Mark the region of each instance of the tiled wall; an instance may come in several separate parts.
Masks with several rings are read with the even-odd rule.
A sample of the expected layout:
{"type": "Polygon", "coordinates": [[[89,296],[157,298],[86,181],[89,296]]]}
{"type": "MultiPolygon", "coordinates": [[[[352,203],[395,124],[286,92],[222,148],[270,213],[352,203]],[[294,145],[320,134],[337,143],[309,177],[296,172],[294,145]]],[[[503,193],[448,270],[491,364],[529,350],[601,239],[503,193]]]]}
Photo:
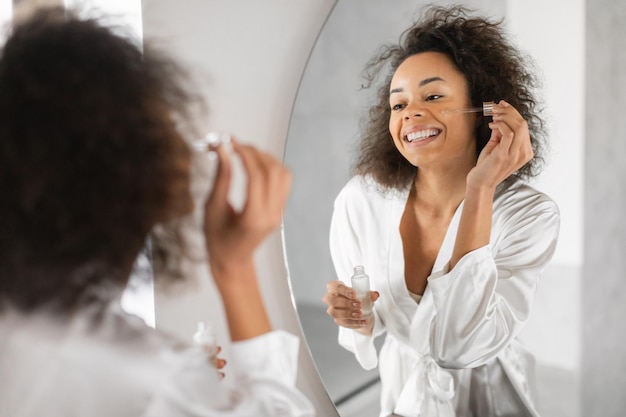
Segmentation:
{"type": "Polygon", "coordinates": [[[622,0],[587,0],[586,13],[586,107],[585,188],[585,248],[582,291],[583,353],[581,382],[582,386],[582,416],[591,417],[626,416],[626,152],[626,3],[622,0]]]}

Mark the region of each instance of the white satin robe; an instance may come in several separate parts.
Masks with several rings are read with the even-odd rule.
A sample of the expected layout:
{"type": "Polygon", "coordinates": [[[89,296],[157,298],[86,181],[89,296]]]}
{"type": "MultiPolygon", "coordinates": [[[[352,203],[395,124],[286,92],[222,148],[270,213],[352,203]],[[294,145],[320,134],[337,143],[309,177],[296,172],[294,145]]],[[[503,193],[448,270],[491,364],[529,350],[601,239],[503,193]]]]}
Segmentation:
{"type": "Polygon", "coordinates": [[[381,417],[395,414],[404,417],[445,417],[538,416],[534,402],[534,359],[516,338],[530,316],[537,286],[543,269],[554,253],[559,231],[560,217],[557,205],[545,195],[517,181],[509,181],[498,188],[494,201],[490,244],[467,253],[451,271],[449,266],[463,203],[456,210],[437,257],[420,304],[411,298],[405,284],[403,248],[399,230],[400,219],[405,208],[408,192],[379,193],[371,182],[354,176],[336,197],[331,225],[330,248],[338,279],[348,283],[355,265],[364,265],[373,289],[381,294],[374,307],[375,323],[373,336],[365,336],[345,328],[339,328],[339,344],[354,353],[362,368],[369,369],[379,366],[381,381],[381,417]],[[387,337],[378,355],[373,340],[385,332],[387,337]]]}
{"type": "Polygon", "coordinates": [[[27,315],[6,311],[0,314],[0,416],[13,417],[285,417],[311,417],[315,414],[311,403],[295,386],[299,338],[283,331],[276,331],[245,341],[233,343],[228,364],[223,370],[234,388],[227,388],[226,380],[220,381],[215,366],[201,347],[193,347],[149,328],[139,318],[127,315],[116,302],[104,311],[97,309],[87,311],[66,323],[40,313],[27,315]]]}

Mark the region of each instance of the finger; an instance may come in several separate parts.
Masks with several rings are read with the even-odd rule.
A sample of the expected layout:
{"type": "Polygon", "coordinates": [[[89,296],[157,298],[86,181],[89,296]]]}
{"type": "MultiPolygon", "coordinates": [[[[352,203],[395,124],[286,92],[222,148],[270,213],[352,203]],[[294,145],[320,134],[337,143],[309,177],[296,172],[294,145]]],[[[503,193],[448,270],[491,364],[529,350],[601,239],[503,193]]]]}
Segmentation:
{"type": "Polygon", "coordinates": [[[489,126],[502,134],[499,144],[491,150],[492,155],[496,157],[502,170],[503,179],[507,177],[516,171],[532,158],[533,152],[525,122],[524,120],[517,131],[512,130],[508,124],[503,122],[494,122],[489,126]]]}
{"type": "Polygon", "coordinates": [[[493,121],[488,125],[494,132],[498,131],[496,138],[499,138],[497,147],[502,153],[502,155],[506,155],[509,153],[514,137],[514,133],[511,129],[505,122],[500,120],[501,121],[493,121]]]}
{"type": "Polygon", "coordinates": [[[282,214],[289,193],[291,182],[291,174],[278,159],[251,146],[237,144],[237,150],[240,154],[248,175],[248,182],[247,199],[242,211],[242,217],[244,221],[254,223],[258,230],[271,230],[279,226],[282,220],[282,214]]]}
{"type": "Polygon", "coordinates": [[[331,281],[327,283],[327,292],[333,294],[337,294],[349,299],[356,299],[356,295],[352,288],[347,286],[341,281],[331,281]]]}
{"type": "Polygon", "coordinates": [[[223,359],[219,358],[217,358],[215,364],[217,369],[221,369],[225,367],[227,363],[227,361],[223,359]]]}
{"type": "Polygon", "coordinates": [[[218,157],[217,160],[218,166],[215,181],[210,195],[206,203],[212,203],[217,201],[227,203],[227,197],[232,174],[232,168],[230,158],[224,144],[220,144],[216,147],[212,147],[212,151],[216,152],[218,157]]]}
{"type": "Polygon", "coordinates": [[[528,126],[526,121],[517,109],[504,100],[502,100],[494,107],[493,122],[503,122],[514,134],[513,141],[518,142],[529,136],[528,133],[528,126]]]}
{"type": "Polygon", "coordinates": [[[372,302],[376,302],[379,297],[380,297],[380,293],[379,293],[376,291],[370,291],[370,297],[372,302]]]}
{"type": "Polygon", "coordinates": [[[500,141],[505,145],[501,148],[506,150],[508,155],[516,164],[520,163],[522,164],[532,159],[534,153],[533,151],[527,122],[523,119],[516,120],[512,121],[507,119],[504,119],[498,122],[497,129],[503,136],[504,141],[500,141]],[[504,146],[509,143],[509,139],[511,141],[508,147],[504,146]]]}
{"type": "Polygon", "coordinates": [[[337,309],[356,310],[360,310],[361,306],[361,301],[357,299],[350,299],[343,296],[339,294],[333,293],[328,293],[323,297],[323,301],[330,307],[337,309]]]}
{"type": "Polygon", "coordinates": [[[487,147],[493,148],[499,144],[502,137],[501,133],[497,128],[495,124],[491,124],[494,122],[489,122],[488,127],[492,130],[490,138],[486,146],[487,147]]]}
{"type": "Polygon", "coordinates": [[[355,307],[351,306],[347,307],[335,306],[331,305],[326,310],[327,314],[336,319],[357,320],[362,318],[362,313],[360,308],[355,307]]]}
{"type": "Polygon", "coordinates": [[[339,326],[344,327],[350,329],[359,329],[367,326],[367,320],[363,319],[334,319],[335,323],[339,326]]]}
{"type": "Polygon", "coordinates": [[[249,145],[244,145],[233,140],[233,149],[239,156],[242,162],[245,173],[247,178],[246,201],[242,209],[242,213],[249,213],[261,202],[260,197],[263,196],[267,189],[267,171],[263,164],[261,154],[256,148],[249,145]]]}
{"type": "Polygon", "coordinates": [[[344,285],[344,283],[342,281],[338,280],[334,280],[332,281],[328,281],[326,285],[327,292],[337,292],[336,287],[340,285],[344,285]]]}
{"type": "Polygon", "coordinates": [[[522,118],[520,113],[518,112],[516,108],[504,100],[500,100],[498,103],[493,106],[492,111],[492,119],[498,119],[507,116],[515,116],[519,118],[522,118]]]}

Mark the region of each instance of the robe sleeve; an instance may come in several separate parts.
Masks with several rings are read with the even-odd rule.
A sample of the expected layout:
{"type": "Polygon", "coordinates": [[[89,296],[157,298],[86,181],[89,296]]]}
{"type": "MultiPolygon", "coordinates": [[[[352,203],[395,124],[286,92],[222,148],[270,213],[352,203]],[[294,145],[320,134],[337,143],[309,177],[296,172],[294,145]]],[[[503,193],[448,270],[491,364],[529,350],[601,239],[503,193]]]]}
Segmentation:
{"type": "Polygon", "coordinates": [[[434,271],[428,281],[431,290],[436,311],[430,329],[429,341],[432,355],[440,366],[448,368],[472,368],[485,364],[497,356],[519,333],[529,318],[541,273],[554,253],[559,232],[560,218],[557,205],[546,197],[540,197],[533,200],[520,202],[517,206],[508,208],[507,215],[496,217],[492,226],[492,240],[489,245],[475,250],[465,255],[451,271],[448,263],[441,271],[434,271]]]}
{"type": "MultiPolygon", "coordinates": [[[[370,239],[367,222],[363,217],[363,213],[359,211],[359,205],[356,200],[363,196],[355,192],[356,179],[352,179],[338,195],[335,200],[330,229],[330,250],[337,277],[335,278],[350,286],[350,279],[355,265],[367,265],[360,243],[364,239],[370,239]]],[[[357,360],[362,367],[367,370],[375,368],[378,362],[377,353],[374,343],[374,339],[385,331],[385,327],[374,303],[374,329],[371,336],[365,336],[351,329],[339,327],[338,341],[341,346],[354,353],[357,360]]]]}
{"type": "Polygon", "coordinates": [[[219,381],[214,367],[206,357],[206,352],[196,349],[189,349],[172,370],[172,374],[160,386],[154,396],[144,417],[170,416],[175,417],[278,417],[312,417],[315,413],[310,401],[295,387],[299,341],[297,337],[286,332],[278,330],[245,341],[232,343],[233,364],[226,370],[227,376],[236,380],[231,389],[219,381]]]}

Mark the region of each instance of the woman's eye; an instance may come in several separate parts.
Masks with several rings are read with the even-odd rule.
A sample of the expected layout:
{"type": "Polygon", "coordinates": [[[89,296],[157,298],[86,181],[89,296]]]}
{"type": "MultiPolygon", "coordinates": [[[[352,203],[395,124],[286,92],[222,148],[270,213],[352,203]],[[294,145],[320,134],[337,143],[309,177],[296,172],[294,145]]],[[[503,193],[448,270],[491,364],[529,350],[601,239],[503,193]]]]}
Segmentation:
{"type": "Polygon", "coordinates": [[[404,104],[394,104],[396,105],[392,105],[392,110],[402,110],[400,109],[404,108],[404,104]]]}
{"type": "Polygon", "coordinates": [[[435,94],[431,94],[433,95],[429,95],[426,97],[426,101],[430,101],[438,99],[442,97],[441,95],[435,94]]]}

